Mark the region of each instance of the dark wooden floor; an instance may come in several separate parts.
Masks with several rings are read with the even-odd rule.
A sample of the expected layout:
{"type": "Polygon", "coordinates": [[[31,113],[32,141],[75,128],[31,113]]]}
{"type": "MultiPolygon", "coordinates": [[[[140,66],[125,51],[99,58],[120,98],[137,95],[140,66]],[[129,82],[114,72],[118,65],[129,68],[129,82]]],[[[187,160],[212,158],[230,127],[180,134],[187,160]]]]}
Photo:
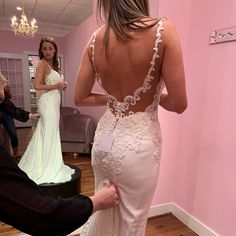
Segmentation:
{"type": "MultiPolygon", "coordinates": [[[[198,236],[176,218],[171,214],[166,214],[158,217],[150,218],[148,221],[146,232],[146,236],[198,236]]],[[[76,156],[72,154],[64,154],[63,156],[66,164],[72,164],[80,167],[81,173],[81,193],[85,195],[92,195],[94,191],[94,179],[93,172],[91,166],[91,160],[89,156],[78,155],[76,156]]],[[[28,143],[33,133],[34,129],[28,128],[21,128],[17,130],[19,138],[19,143],[20,149],[19,151],[22,156],[28,143]]],[[[24,236],[27,235],[22,233],[10,226],[0,222],[0,236],[24,236]]]]}

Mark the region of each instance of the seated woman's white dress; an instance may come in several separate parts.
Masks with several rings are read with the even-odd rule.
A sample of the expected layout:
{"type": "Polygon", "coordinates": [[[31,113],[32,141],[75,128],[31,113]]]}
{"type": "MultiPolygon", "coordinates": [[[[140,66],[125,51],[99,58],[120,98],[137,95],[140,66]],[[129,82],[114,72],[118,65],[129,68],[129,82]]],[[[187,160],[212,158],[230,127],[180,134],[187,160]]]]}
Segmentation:
{"type": "MultiPolygon", "coordinates": [[[[19,167],[25,172],[26,172],[30,179],[31,179],[38,184],[47,183],[57,183],[70,181],[71,177],[74,172],[70,167],[64,164],[62,155],[59,129],[60,109],[61,95],[58,89],[54,89],[56,90],[44,91],[39,99],[38,104],[38,112],[40,113],[40,117],[33,135],[27,148],[19,163],[19,167]]],[[[54,84],[62,79],[59,73],[51,68],[49,75],[45,79],[45,84],[54,84]]]]}
{"type": "Polygon", "coordinates": [[[155,62],[158,57],[158,45],[161,41],[161,36],[160,32],[163,28],[162,19],[158,24],[153,56],[148,73],[143,82],[142,86],[136,89],[133,95],[127,96],[120,102],[103,88],[101,77],[96,67],[94,57],[94,52],[96,33],[94,34],[91,45],[92,51],[92,59],[97,80],[106,94],[109,107],[98,123],[92,151],[92,164],[95,176],[95,191],[98,191],[104,184],[115,183],[120,197],[120,202],[115,208],[95,212],[90,218],[87,223],[83,226],[81,236],[144,236],[146,228],[147,219],[152,199],[157,183],[159,171],[159,165],[161,153],[161,133],[157,113],[160,95],[164,85],[163,78],[158,82],[152,103],[147,106],[144,111],[134,112],[131,109],[143,98],[143,94],[147,93],[151,87],[151,82],[155,80],[151,73],[154,71],[155,62]]]}

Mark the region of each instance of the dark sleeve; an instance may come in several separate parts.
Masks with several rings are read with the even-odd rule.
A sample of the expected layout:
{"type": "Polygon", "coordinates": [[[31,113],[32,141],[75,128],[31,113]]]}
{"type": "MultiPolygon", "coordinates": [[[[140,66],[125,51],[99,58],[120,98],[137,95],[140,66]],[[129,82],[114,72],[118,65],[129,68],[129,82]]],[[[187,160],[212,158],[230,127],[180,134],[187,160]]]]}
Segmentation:
{"type": "Polygon", "coordinates": [[[70,198],[53,198],[45,196],[34,182],[28,178],[25,172],[22,171],[14,161],[4,147],[0,145],[0,221],[4,222],[7,224],[11,225],[21,231],[34,236],[62,236],[67,235],[84,224],[88,219],[92,213],[93,209],[93,204],[90,198],[86,196],[80,195],[70,198]]]}
{"type": "Polygon", "coordinates": [[[6,98],[0,105],[1,110],[6,112],[7,113],[13,118],[20,121],[25,122],[29,119],[29,112],[25,111],[22,109],[15,106],[10,100],[11,99],[6,98]]]}

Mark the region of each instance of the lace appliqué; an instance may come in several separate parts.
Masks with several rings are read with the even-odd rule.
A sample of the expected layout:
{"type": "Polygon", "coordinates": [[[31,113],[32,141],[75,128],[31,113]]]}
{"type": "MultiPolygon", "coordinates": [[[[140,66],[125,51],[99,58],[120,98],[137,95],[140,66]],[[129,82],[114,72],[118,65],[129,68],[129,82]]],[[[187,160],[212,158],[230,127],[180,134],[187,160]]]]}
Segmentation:
{"type": "Polygon", "coordinates": [[[159,124],[156,113],[145,113],[143,112],[137,113],[132,116],[125,117],[116,121],[112,113],[108,109],[98,124],[98,125],[93,148],[93,155],[92,164],[104,177],[104,179],[108,179],[115,183],[116,183],[116,180],[122,171],[121,165],[124,158],[128,156],[127,152],[133,152],[138,153],[142,152],[142,145],[143,137],[151,136],[154,147],[153,155],[159,163],[161,152],[161,132],[159,124]],[[118,122],[116,128],[113,132],[114,142],[111,152],[103,152],[97,149],[101,140],[103,134],[105,133],[109,134],[112,129],[114,122],[118,122]]]}

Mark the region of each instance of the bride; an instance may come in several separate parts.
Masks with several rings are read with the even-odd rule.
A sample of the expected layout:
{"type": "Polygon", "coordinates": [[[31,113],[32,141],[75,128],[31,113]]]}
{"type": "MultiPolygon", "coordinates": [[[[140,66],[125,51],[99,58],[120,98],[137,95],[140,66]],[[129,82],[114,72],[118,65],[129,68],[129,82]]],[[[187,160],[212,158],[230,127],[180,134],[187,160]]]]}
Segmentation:
{"type": "Polygon", "coordinates": [[[55,183],[66,182],[70,180],[74,170],[64,164],[62,155],[60,138],[59,127],[60,109],[61,97],[60,90],[66,89],[67,83],[63,79],[58,67],[57,48],[55,40],[50,37],[42,37],[39,48],[39,56],[40,60],[37,66],[34,86],[38,93],[39,89],[42,93],[38,101],[38,111],[40,114],[40,118],[31,140],[19,164],[19,166],[32,180],[38,184],[49,183],[55,183]]]}

